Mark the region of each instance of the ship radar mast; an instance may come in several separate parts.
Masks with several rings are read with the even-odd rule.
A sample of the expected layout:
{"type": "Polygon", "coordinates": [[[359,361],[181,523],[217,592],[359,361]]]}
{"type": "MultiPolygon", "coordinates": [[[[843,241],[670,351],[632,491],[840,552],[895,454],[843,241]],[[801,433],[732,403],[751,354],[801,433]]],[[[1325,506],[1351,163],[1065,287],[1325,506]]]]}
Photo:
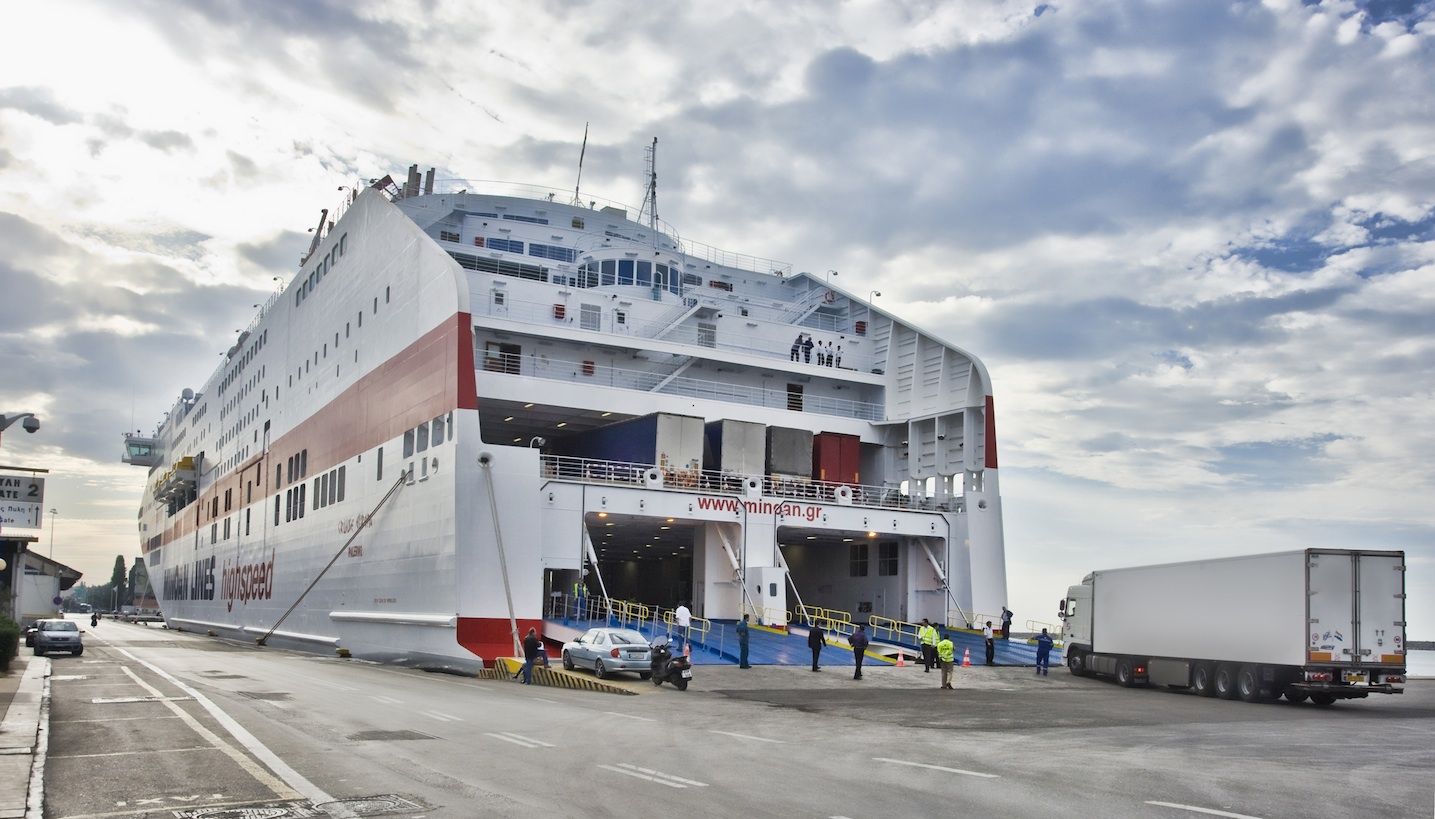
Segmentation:
{"type": "Polygon", "coordinates": [[[650,228],[656,233],[658,224],[657,205],[656,154],[657,139],[655,136],[650,146],[645,149],[645,171],[648,181],[643,203],[637,221],[642,222],[644,213],[648,214],[648,221],[650,228]]]}

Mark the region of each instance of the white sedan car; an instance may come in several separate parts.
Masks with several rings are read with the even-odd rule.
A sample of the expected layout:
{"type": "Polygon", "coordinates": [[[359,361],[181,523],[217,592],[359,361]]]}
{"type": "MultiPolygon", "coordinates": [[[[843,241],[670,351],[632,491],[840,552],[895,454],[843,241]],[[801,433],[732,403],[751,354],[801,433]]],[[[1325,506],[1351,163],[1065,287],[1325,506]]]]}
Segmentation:
{"type": "Polygon", "coordinates": [[[576,667],[591,668],[597,677],[604,678],[610,673],[623,671],[636,672],[645,680],[651,677],[650,648],[645,638],[635,630],[619,628],[593,628],[574,640],[564,644],[562,651],[562,661],[564,669],[571,670],[576,667]]]}

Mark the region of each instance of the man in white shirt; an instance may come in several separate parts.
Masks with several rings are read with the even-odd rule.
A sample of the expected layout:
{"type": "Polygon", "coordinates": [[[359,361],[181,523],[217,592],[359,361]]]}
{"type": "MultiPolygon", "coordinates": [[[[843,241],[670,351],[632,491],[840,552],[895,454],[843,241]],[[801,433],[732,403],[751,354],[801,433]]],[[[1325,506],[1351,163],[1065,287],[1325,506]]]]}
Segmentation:
{"type": "Polygon", "coordinates": [[[994,657],[995,652],[994,637],[994,631],[992,625],[992,621],[987,620],[983,629],[983,634],[985,645],[985,664],[988,666],[995,666],[994,657]]]}
{"type": "Polygon", "coordinates": [[[684,601],[679,603],[678,607],[674,610],[674,618],[678,627],[676,651],[682,650],[687,643],[691,622],[691,613],[684,601]]]}

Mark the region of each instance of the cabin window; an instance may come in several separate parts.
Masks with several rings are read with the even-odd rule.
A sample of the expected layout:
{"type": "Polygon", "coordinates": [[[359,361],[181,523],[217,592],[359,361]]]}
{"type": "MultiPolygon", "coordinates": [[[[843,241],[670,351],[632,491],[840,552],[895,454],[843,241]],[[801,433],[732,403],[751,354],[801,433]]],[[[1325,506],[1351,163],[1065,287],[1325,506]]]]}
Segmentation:
{"type": "Polygon", "coordinates": [[[431,439],[432,445],[436,447],[442,444],[444,440],[444,428],[443,417],[439,416],[431,421],[431,439]]]}
{"type": "Polygon", "coordinates": [[[717,331],[717,327],[716,323],[699,322],[697,338],[698,343],[703,346],[712,347],[716,347],[717,331]]]}
{"type": "Polygon", "coordinates": [[[325,505],[331,505],[335,503],[337,498],[337,490],[338,486],[336,469],[328,473],[327,490],[327,497],[325,505]]]}
{"type": "Polygon", "coordinates": [[[615,272],[618,264],[613,260],[603,260],[601,263],[601,285],[607,286],[615,284],[615,272]]]}
{"type": "Polygon", "coordinates": [[[335,502],[343,502],[345,495],[345,480],[346,466],[340,466],[337,472],[337,490],[335,502]]]}
{"type": "Polygon", "coordinates": [[[897,576],[899,567],[899,551],[897,543],[879,543],[878,572],[879,576],[897,576]]]}
{"type": "Polygon", "coordinates": [[[572,228],[577,229],[584,229],[584,220],[582,217],[574,216],[571,221],[572,228]]]}
{"type": "Polygon", "coordinates": [[[416,451],[421,453],[427,450],[429,443],[429,427],[426,423],[416,427],[416,451]]]}
{"type": "Polygon", "coordinates": [[[346,252],[347,234],[343,234],[345,235],[341,235],[339,243],[339,252],[340,256],[344,255],[346,252]]]}
{"type": "Polygon", "coordinates": [[[276,492],[274,504],[274,525],[278,526],[280,522],[280,497],[276,492]]]}
{"type": "Polygon", "coordinates": [[[383,448],[379,447],[377,450],[376,459],[376,480],[382,481],[383,477],[383,448]]]}
{"type": "Polygon", "coordinates": [[[635,277],[634,269],[635,265],[633,260],[621,260],[617,262],[617,284],[622,285],[634,285],[635,277]]]}
{"type": "Polygon", "coordinates": [[[403,454],[405,458],[411,457],[414,453],[414,429],[406,430],[404,435],[403,454]]]}
{"type": "Polygon", "coordinates": [[[868,543],[852,543],[849,548],[849,575],[853,577],[866,577],[868,573],[868,543]]]}
{"type": "Polygon", "coordinates": [[[652,284],[652,267],[651,262],[645,261],[639,261],[637,264],[637,284],[643,286],[647,286],[652,284]]]}

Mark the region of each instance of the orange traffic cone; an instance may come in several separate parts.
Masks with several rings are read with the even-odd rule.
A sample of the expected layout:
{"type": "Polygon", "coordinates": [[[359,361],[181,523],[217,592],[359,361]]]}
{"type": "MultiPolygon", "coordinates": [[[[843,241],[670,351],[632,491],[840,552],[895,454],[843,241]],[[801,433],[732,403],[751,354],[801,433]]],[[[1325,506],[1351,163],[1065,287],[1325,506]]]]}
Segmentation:
{"type": "Polygon", "coordinates": [[[897,656],[896,667],[900,668],[905,667],[904,652],[899,650],[897,656]]]}
{"type": "Polygon", "coordinates": [[[971,667],[970,654],[970,648],[964,648],[964,653],[962,663],[962,667],[967,668],[971,667]]]}

